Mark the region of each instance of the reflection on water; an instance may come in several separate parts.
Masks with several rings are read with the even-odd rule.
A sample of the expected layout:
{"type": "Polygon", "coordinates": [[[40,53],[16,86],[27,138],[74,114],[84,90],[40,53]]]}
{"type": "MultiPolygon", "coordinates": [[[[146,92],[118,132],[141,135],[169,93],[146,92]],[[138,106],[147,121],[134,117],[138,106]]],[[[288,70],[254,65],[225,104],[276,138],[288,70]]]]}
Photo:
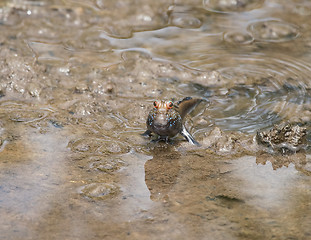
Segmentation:
{"type": "Polygon", "coordinates": [[[0,232],[3,239],[245,239],[310,239],[310,147],[293,154],[285,155],[264,149],[254,138],[257,131],[268,131],[278,122],[289,122],[306,130],[309,146],[311,114],[310,101],[311,1],[249,0],[210,0],[140,1],[122,0],[110,1],[96,0],[10,1],[0,2],[0,146],[0,232]],[[185,126],[201,144],[200,148],[191,146],[179,135],[170,143],[153,143],[139,135],[146,130],[146,117],[155,99],[180,100],[187,96],[205,100],[185,118],[185,126]]]}
{"type": "MultiPolygon", "coordinates": [[[[287,167],[283,167],[277,170],[273,170],[270,163],[263,165],[256,165],[252,157],[244,157],[232,163],[235,169],[233,173],[238,179],[241,179],[240,185],[233,187],[239,190],[246,200],[246,204],[252,207],[252,211],[257,212],[257,218],[262,226],[261,229],[268,228],[263,231],[267,231],[273,235],[277,235],[285,233],[290,237],[301,239],[310,237],[310,233],[305,229],[310,222],[310,205],[309,207],[310,190],[309,186],[310,182],[309,178],[295,170],[293,163],[287,167]],[[299,214],[305,211],[306,214],[299,214]]],[[[228,187],[232,187],[230,183],[228,187]]]]}
{"type": "Polygon", "coordinates": [[[153,205],[150,199],[150,193],[147,188],[144,180],[145,176],[144,166],[147,161],[152,158],[152,157],[141,154],[133,153],[129,153],[121,157],[124,161],[130,164],[129,166],[121,172],[122,176],[122,180],[120,182],[122,185],[122,199],[125,199],[120,206],[121,219],[129,219],[133,217],[137,219],[136,215],[140,212],[144,212],[149,210],[153,205]]]}
{"type": "Polygon", "coordinates": [[[59,143],[61,139],[57,132],[44,135],[40,135],[32,129],[25,131],[20,128],[14,130],[14,135],[17,140],[9,140],[4,149],[0,154],[1,172],[0,176],[1,180],[0,194],[1,210],[0,208],[1,215],[6,217],[1,218],[1,224],[6,230],[10,229],[17,234],[10,235],[14,238],[21,233],[31,236],[28,227],[31,223],[31,219],[39,219],[43,217],[46,212],[50,210],[52,203],[57,199],[56,196],[64,191],[59,187],[66,182],[66,164],[64,160],[64,156],[66,152],[65,146],[63,142],[59,143]]]}
{"type": "Polygon", "coordinates": [[[165,202],[169,201],[169,193],[171,189],[176,183],[179,175],[180,167],[179,158],[180,160],[180,153],[173,151],[166,147],[164,148],[159,147],[154,149],[153,154],[154,157],[146,162],[144,167],[145,169],[145,181],[148,188],[150,192],[150,199],[153,201],[158,201],[165,202]]]}

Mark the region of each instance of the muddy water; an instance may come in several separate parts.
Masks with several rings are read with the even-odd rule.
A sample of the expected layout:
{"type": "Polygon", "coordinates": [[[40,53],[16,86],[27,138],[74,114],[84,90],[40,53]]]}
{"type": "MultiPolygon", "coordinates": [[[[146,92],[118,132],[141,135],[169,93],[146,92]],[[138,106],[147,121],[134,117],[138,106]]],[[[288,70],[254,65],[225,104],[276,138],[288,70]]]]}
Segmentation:
{"type": "Polygon", "coordinates": [[[215,0],[137,1],[69,0],[39,1],[14,0],[0,2],[0,141],[0,239],[311,239],[311,176],[310,134],[311,109],[310,105],[311,47],[311,4],[308,0],[294,1],[263,0],[259,1],[221,1],[215,0]],[[139,135],[145,131],[145,121],[155,99],[179,100],[186,96],[196,97],[205,100],[185,119],[185,125],[201,146],[190,146],[180,135],[166,143],[152,141],[139,135]],[[288,122],[307,128],[307,147],[302,151],[287,155],[263,147],[255,141],[256,131],[269,130],[275,123],[288,122]]]}

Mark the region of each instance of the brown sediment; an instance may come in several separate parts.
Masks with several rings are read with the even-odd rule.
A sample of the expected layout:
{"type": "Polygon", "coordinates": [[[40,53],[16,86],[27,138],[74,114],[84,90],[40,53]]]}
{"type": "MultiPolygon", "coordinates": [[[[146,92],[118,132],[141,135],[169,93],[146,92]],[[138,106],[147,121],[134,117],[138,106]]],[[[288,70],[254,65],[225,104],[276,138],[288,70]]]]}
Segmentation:
{"type": "Polygon", "coordinates": [[[5,1],[0,3],[0,229],[1,239],[183,239],[310,239],[311,160],[309,144],[310,120],[310,86],[311,7],[309,1],[283,1],[281,9],[279,1],[179,1],[54,1],[5,1]],[[202,146],[192,146],[178,135],[170,142],[151,142],[139,135],[145,130],[146,117],[154,99],[183,99],[186,95],[193,98],[179,103],[178,108],[187,128],[202,146]],[[291,127],[277,125],[288,121],[291,127]],[[256,140],[256,132],[262,133],[260,139],[256,140]],[[283,151],[285,146],[294,152],[283,151]]]}

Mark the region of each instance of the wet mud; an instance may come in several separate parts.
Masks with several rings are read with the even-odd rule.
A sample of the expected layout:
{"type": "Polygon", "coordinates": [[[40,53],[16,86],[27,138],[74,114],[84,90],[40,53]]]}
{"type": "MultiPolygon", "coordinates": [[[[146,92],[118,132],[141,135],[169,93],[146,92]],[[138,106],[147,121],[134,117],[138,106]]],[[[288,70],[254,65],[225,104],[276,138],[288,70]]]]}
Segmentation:
{"type": "Polygon", "coordinates": [[[0,239],[228,239],[311,239],[311,157],[310,153],[311,91],[311,34],[311,4],[307,1],[281,1],[277,0],[255,1],[180,0],[172,1],[59,1],[20,1],[0,2],[0,239]],[[167,141],[154,141],[141,135],[147,130],[146,121],[156,99],[177,102],[186,97],[203,100],[181,122],[200,145],[192,145],[180,135],[173,136],[167,141]]]}

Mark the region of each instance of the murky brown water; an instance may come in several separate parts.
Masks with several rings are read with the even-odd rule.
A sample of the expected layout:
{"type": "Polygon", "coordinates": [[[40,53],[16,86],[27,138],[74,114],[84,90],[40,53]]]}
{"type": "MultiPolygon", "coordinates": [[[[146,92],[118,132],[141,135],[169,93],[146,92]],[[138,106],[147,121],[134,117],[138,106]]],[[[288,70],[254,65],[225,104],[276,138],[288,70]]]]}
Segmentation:
{"type": "Polygon", "coordinates": [[[0,2],[0,134],[0,236],[4,239],[311,239],[311,157],[310,153],[311,91],[311,2],[306,0],[257,0],[226,1],[214,0],[137,1],[71,0],[38,1],[13,0],[0,2]],[[186,96],[205,99],[186,119],[186,126],[201,145],[193,147],[180,136],[168,143],[151,141],[139,135],[146,129],[145,120],[155,98],[179,100],[186,96]],[[273,125],[287,121],[307,128],[307,149],[294,154],[284,155],[264,148],[255,142],[256,131],[270,129],[273,125]]]}

